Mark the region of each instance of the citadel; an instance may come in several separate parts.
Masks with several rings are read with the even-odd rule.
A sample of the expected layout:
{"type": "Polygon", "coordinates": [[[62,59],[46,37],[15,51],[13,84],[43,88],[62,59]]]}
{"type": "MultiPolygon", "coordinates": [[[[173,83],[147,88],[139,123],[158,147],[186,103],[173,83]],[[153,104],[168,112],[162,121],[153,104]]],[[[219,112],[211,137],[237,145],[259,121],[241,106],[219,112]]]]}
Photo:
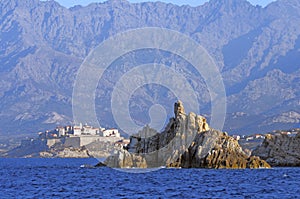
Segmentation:
{"type": "Polygon", "coordinates": [[[39,134],[39,138],[41,139],[45,139],[47,143],[47,146],[50,148],[56,144],[62,144],[66,147],[70,147],[79,148],[90,144],[94,142],[111,142],[113,143],[119,141],[123,139],[120,135],[118,129],[106,129],[101,127],[99,128],[93,127],[86,124],[84,126],[81,122],[79,125],[60,127],[55,128],[57,129],[51,131],[41,132],[39,134]]]}

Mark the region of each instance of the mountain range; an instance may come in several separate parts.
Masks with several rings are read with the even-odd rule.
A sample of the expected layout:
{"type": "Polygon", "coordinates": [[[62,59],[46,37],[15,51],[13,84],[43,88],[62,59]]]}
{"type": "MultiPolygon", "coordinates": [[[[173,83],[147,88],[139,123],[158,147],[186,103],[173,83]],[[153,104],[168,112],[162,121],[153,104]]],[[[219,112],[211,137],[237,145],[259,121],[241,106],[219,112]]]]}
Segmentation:
{"type": "MultiPolygon", "coordinates": [[[[24,0],[1,0],[0,6],[0,135],[30,134],[51,129],[58,125],[66,125],[72,123],[72,97],[73,87],[79,67],[92,50],[104,41],[112,36],[127,30],[145,27],[160,27],[178,31],[192,38],[204,47],[215,61],[222,75],[227,95],[227,114],[223,131],[238,134],[256,133],[288,128],[299,128],[300,114],[300,2],[296,0],[278,0],[265,7],[254,6],[245,0],[212,0],[199,7],[180,6],[158,2],[130,3],[124,0],[112,0],[102,3],[94,3],[85,7],[77,6],[67,9],[54,1],[24,0]]],[[[114,128],[116,124],[112,116],[110,105],[111,91],[120,74],[113,76],[114,72],[123,73],[136,64],[157,62],[171,65],[175,63],[184,70],[188,67],[185,61],[171,55],[153,50],[128,55],[124,60],[118,60],[99,85],[96,94],[96,110],[102,126],[114,128]],[[132,57],[138,57],[135,61],[132,57]]],[[[136,91],[130,102],[133,116],[138,124],[149,124],[149,117],[144,114],[145,110],[158,102],[164,105],[172,105],[176,99],[167,90],[156,85],[143,86],[136,91]]],[[[209,94],[202,79],[191,72],[184,75],[193,82],[193,88],[197,90],[202,112],[209,116],[210,105],[209,94]]],[[[166,110],[168,115],[172,115],[172,107],[166,110]]]]}

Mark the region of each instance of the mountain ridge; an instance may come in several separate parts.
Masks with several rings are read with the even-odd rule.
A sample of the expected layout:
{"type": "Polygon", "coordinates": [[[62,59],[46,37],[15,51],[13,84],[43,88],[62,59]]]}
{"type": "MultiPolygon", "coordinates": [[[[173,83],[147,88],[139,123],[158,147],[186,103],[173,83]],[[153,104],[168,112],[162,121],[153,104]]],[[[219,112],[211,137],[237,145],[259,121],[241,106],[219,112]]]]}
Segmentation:
{"type": "MultiPolygon", "coordinates": [[[[228,111],[227,122],[224,129],[231,133],[243,133],[272,130],[272,125],[265,125],[270,119],[289,111],[299,112],[300,85],[300,68],[297,63],[300,45],[300,29],[298,25],[300,6],[298,1],[276,1],[263,8],[259,6],[254,6],[246,1],[211,1],[201,6],[196,7],[167,4],[161,2],[133,4],[126,1],[111,1],[103,3],[97,3],[82,7],[65,8],[54,1],[25,0],[27,1],[15,0],[11,1],[5,0],[0,3],[0,39],[1,43],[0,50],[0,97],[1,101],[0,108],[0,134],[10,134],[52,129],[54,125],[61,125],[72,122],[71,101],[73,85],[80,65],[89,52],[103,41],[111,36],[130,29],[152,26],[166,28],[182,32],[200,43],[211,54],[222,73],[227,93],[228,111]],[[54,111],[66,120],[44,125],[54,111]],[[232,118],[235,112],[246,112],[246,116],[232,118]],[[257,118],[250,122],[248,118],[257,118]]],[[[193,75],[189,74],[199,85],[194,89],[199,90],[200,101],[205,109],[209,109],[209,96],[200,80],[193,75]]],[[[99,114],[100,119],[108,114],[108,120],[102,120],[105,126],[114,126],[111,115],[105,111],[99,114]]],[[[148,107],[155,101],[149,97],[148,101],[137,107],[138,111],[148,107]]],[[[110,83],[106,83],[101,91],[107,92],[110,83]]],[[[105,109],[108,102],[97,106],[100,110],[105,109]]],[[[282,128],[286,128],[291,123],[282,123],[282,128]]],[[[298,127],[299,123],[294,123],[291,127],[298,127]]],[[[98,91],[97,98],[103,99],[98,91]]],[[[144,119],[141,123],[147,123],[148,119],[144,119]]]]}

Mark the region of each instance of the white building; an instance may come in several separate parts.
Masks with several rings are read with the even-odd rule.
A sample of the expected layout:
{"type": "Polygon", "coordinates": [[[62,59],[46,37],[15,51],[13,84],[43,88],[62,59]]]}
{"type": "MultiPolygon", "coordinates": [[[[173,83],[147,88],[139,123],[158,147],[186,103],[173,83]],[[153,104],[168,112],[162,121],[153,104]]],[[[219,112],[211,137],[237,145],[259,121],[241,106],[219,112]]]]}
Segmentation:
{"type": "Polygon", "coordinates": [[[84,126],[83,129],[83,134],[86,135],[98,135],[100,131],[100,129],[99,128],[95,128],[88,126],[84,126]]]}
{"type": "Polygon", "coordinates": [[[74,135],[74,136],[78,136],[82,135],[83,127],[81,122],[79,126],[75,126],[73,127],[74,135]]]}
{"type": "Polygon", "coordinates": [[[102,131],[100,134],[101,136],[106,137],[120,137],[120,132],[119,134],[118,129],[109,129],[102,131]]]}
{"type": "Polygon", "coordinates": [[[81,122],[79,126],[74,126],[73,131],[74,129],[74,136],[87,135],[99,135],[100,133],[100,128],[95,128],[91,126],[85,125],[83,126],[81,122]]]}
{"type": "Polygon", "coordinates": [[[94,136],[96,135],[104,137],[120,137],[120,133],[119,133],[118,129],[111,129],[99,128],[95,128],[91,126],[86,125],[82,125],[81,122],[79,126],[74,126],[73,128],[74,136],[82,136],[80,135],[89,136],[94,136]]]}

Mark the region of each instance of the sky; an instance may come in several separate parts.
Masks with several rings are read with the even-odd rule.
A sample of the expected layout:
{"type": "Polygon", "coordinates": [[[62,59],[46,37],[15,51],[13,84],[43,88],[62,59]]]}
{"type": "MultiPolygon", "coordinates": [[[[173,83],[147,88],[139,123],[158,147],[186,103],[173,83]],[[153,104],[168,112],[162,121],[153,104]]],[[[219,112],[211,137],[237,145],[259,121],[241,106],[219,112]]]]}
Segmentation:
{"type": "MultiPolygon", "coordinates": [[[[91,3],[96,2],[104,2],[104,0],[54,0],[58,2],[62,5],[69,8],[75,5],[81,5],[85,6],[91,3]]],[[[208,1],[209,0],[160,0],[158,1],[164,2],[171,3],[179,5],[185,5],[187,4],[192,6],[196,6],[201,5],[208,1]]],[[[264,7],[265,6],[271,2],[275,1],[273,0],[247,0],[250,2],[254,5],[260,5],[264,7]]],[[[148,1],[156,1],[154,0],[126,0],[133,3],[136,3],[148,1]]]]}

